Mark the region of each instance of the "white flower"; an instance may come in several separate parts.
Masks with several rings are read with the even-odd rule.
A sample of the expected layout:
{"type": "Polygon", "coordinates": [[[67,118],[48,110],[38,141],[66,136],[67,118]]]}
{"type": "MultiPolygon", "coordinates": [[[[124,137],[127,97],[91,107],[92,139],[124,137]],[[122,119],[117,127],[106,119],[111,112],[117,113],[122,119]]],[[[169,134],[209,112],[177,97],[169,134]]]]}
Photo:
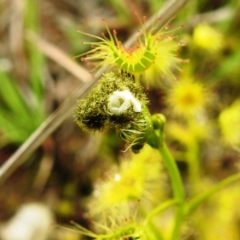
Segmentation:
{"type": "Polygon", "coordinates": [[[129,90],[126,90],[122,91],[116,91],[109,97],[108,106],[108,110],[114,114],[120,115],[119,114],[123,113],[132,106],[134,111],[137,112],[141,112],[142,108],[141,109],[141,104],[132,94],[129,90]]]}
{"type": "Polygon", "coordinates": [[[13,217],[5,224],[1,230],[0,234],[0,238],[3,240],[44,240],[48,239],[51,232],[51,225],[54,221],[52,211],[45,205],[41,203],[29,203],[21,206],[21,207],[13,217]]]}

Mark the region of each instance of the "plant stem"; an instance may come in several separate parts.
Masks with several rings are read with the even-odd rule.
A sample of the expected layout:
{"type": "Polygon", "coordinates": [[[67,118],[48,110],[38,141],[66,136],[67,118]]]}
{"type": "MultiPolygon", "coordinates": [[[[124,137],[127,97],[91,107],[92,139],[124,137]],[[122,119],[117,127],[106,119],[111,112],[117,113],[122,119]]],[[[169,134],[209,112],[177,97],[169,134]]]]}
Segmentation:
{"type": "Polygon", "coordinates": [[[209,189],[205,192],[195,197],[191,200],[189,202],[185,211],[185,215],[188,215],[192,213],[201,203],[210,197],[214,194],[221,189],[234,182],[240,180],[240,173],[239,173],[232,175],[226,178],[211,188],[209,189]]]}
{"type": "Polygon", "coordinates": [[[146,213],[146,212],[141,206],[140,211],[141,209],[141,214],[143,215],[145,219],[144,223],[145,231],[151,236],[151,240],[165,240],[160,231],[155,225],[156,224],[153,224],[151,220],[153,219],[150,216],[149,218],[149,214],[151,214],[152,210],[150,213],[146,213]]]}
{"type": "Polygon", "coordinates": [[[146,220],[146,224],[155,216],[163,211],[168,208],[179,203],[178,202],[176,199],[172,199],[170,200],[169,200],[161,204],[155,208],[151,211],[150,212],[147,216],[146,220]]]}
{"type": "Polygon", "coordinates": [[[187,144],[187,148],[186,159],[188,164],[189,170],[189,178],[188,180],[190,184],[192,194],[194,194],[196,190],[195,190],[200,180],[201,174],[201,170],[199,158],[199,145],[198,138],[195,133],[196,124],[196,119],[191,116],[188,116],[186,120],[187,120],[187,124],[191,133],[191,141],[187,144]]]}
{"type": "Polygon", "coordinates": [[[178,203],[176,211],[175,223],[172,234],[171,239],[172,240],[177,240],[179,236],[181,224],[184,216],[184,205],[183,207],[185,195],[184,190],[184,189],[180,173],[176,164],[176,163],[169,150],[165,143],[164,142],[162,146],[160,146],[159,151],[162,157],[168,171],[173,189],[173,192],[174,198],[178,203]]]}
{"type": "Polygon", "coordinates": [[[151,221],[149,221],[147,227],[148,225],[148,228],[151,233],[151,239],[153,240],[152,238],[159,240],[164,240],[164,239],[160,231],[155,226],[151,221]]]}

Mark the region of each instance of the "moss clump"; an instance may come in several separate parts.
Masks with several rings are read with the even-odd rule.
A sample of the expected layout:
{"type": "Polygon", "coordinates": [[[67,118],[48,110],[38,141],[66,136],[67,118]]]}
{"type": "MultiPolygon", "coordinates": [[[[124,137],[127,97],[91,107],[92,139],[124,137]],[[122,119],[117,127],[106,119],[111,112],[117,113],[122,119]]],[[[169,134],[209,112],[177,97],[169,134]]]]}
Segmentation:
{"type": "Polygon", "coordinates": [[[147,103],[147,99],[142,87],[135,80],[132,76],[129,76],[129,74],[117,72],[110,72],[103,75],[99,81],[98,85],[85,99],[79,100],[74,115],[75,121],[79,127],[85,130],[92,131],[101,131],[108,127],[124,128],[128,123],[139,117],[139,112],[134,111],[133,106],[129,105],[129,107],[123,112],[119,114],[116,114],[110,111],[108,107],[109,99],[112,94],[117,91],[128,91],[132,94],[133,98],[137,100],[144,107],[147,103]]]}

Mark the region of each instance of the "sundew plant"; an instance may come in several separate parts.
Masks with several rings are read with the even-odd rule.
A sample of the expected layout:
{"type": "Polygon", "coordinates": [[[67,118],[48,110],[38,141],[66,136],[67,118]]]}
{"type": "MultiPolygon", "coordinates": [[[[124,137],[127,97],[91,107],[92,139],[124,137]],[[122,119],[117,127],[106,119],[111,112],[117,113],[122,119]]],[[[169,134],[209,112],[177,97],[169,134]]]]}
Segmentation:
{"type": "MultiPolygon", "coordinates": [[[[141,30],[132,47],[128,48],[119,40],[117,31],[109,29],[107,21],[103,20],[106,29],[106,33],[99,37],[79,30],[79,34],[89,37],[89,41],[81,42],[81,44],[90,46],[90,50],[79,56],[83,62],[91,66],[93,72],[104,66],[108,67],[108,71],[102,75],[97,85],[85,98],[78,101],[74,116],[76,124],[82,129],[92,134],[99,132],[105,132],[109,129],[115,129],[119,136],[126,144],[122,152],[123,159],[117,168],[110,169],[105,178],[98,181],[89,205],[89,212],[85,215],[93,222],[91,231],[73,222],[78,232],[93,239],[120,239],[124,240],[137,239],[169,239],[173,240],[186,239],[191,233],[191,227],[187,223],[198,206],[223,187],[239,179],[240,175],[236,174],[226,178],[218,183],[202,190],[200,181],[201,173],[197,157],[200,151],[198,143],[205,139],[208,131],[207,126],[200,119],[204,119],[204,113],[207,105],[211,100],[210,88],[201,81],[194,78],[189,67],[189,60],[181,57],[181,49],[184,43],[178,36],[177,31],[184,31],[181,26],[172,29],[169,22],[159,29],[158,24],[162,20],[156,18],[155,23],[149,30],[145,25],[146,17],[136,14],[141,30]],[[168,122],[167,117],[160,112],[152,114],[149,108],[151,102],[146,92],[146,87],[153,89],[160,89],[165,92],[167,107],[167,115],[174,115],[176,119],[181,119],[181,124],[172,121],[168,122]],[[175,139],[186,146],[186,160],[189,166],[189,184],[187,185],[171,152],[168,147],[168,139],[175,139]]],[[[209,48],[210,52],[219,50],[221,44],[220,37],[209,27],[203,25],[194,31],[193,41],[200,42],[200,48],[209,48]],[[214,35],[217,43],[211,48],[201,31],[214,35]]],[[[234,109],[239,107],[239,102],[237,102],[221,114],[219,121],[224,131],[227,127],[228,116],[232,111],[235,118],[239,119],[234,109]]],[[[233,137],[225,130],[227,137],[239,142],[233,137]]]]}

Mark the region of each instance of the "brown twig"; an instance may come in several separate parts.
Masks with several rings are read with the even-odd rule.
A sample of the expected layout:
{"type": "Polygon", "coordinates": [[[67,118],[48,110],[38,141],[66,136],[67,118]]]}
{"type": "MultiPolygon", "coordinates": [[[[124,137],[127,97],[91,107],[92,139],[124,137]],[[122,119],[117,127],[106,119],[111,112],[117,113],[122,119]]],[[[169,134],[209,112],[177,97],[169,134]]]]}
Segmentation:
{"type": "Polygon", "coordinates": [[[70,58],[64,52],[47,41],[37,36],[32,32],[28,32],[26,36],[28,40],[35,44],[37,48],[41,50],[46,56],[53,60],[68,71],[69,72],[83,82],[86,82],[92,79],[92,75],[86,70],[70,58]]]}
{"type": "MultiPolygon", "coordinates": [[[[32,154],[50,134],[54,132],[61,124],[67,117],[71,116],[74,107],[77,100],[78,99],[83,97],[84,93],[88,92],[94,85],[103,72],[107,71],[107,67],[102,67],[94,76],[94,78],[78,88],[75,92],[66,99],[59,108],[46,119],[39,127],[15,153],[1,166],[0,171],[0,184],[4,182],[7,177],[32,154]]],[[[162,9],[158,12],[146,22],[146,27],[149,28],[153,24],[157,17],[162,19],[158,27],[161,27],[183,7],[189,0],[173,0],[166,3],[167,4],[161,8],[162,9]]],[[[132,35],[125,44],[126,47],[131,46],[139,32],[132,35]]]]}
{"type": "Polygon", "coordinates": [[[9,2],[11,3],[10,7],[11,7],[10,21],[9,26],[9,46],[11,53],[15,53],[18,52],[23,49],[22,34],[23,36],[23,15],[24,1],[12,0],[9,2]]]}
{"type": "Polygon", "coordinates": [[[197,14],[189,18],[184,25],[185,30],[186,29],[190,29],[196,26],[201,23],[214,23],[222,21],[229,19],[234,15],[236,11],[233,9],[229,7],[222,7],[222,8],[212,11],[199,14],[197,14]]]}

